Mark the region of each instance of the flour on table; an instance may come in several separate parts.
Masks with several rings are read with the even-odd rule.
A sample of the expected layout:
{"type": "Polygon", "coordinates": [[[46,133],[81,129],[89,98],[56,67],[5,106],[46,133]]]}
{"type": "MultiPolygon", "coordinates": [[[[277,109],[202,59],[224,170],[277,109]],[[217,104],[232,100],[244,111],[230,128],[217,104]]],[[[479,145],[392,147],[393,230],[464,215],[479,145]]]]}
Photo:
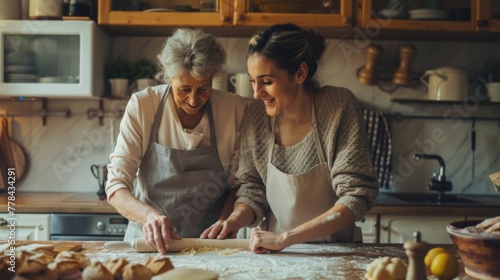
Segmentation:
{"type": "MultiPolygon", "coordinates": [[[[197,254],[169,253],[163,256],[169,257],[175,268],[195,268],[213,271],[219,274],[219,280],[289,279],[313,280],[324,279],[363,279],[367,267],[375,259],[386,256],[395,257],[407,260],[403,249],[373,245],[368,247],[352,244],[295,244],[279,252],[264,254],[257,254],[247,250],[233,252],[228,256],[220,254],[234,249],[215,249],[199,251],[195,250],[197,254]]],[[[149,257],[159,255],[155,253],[137,253],[132,250],[111,250],[101,247],[91,251],[83,252],[93,261],[100,261],[112,258],[126,258],[129,262],[144,263],[149,257]]]]}

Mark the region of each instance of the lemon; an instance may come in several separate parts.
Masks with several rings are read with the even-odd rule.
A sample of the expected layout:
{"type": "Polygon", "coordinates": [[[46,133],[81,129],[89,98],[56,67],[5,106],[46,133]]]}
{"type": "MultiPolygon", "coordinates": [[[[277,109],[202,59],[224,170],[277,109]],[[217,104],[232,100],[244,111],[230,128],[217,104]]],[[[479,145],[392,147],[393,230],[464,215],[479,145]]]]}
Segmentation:
{"type": "Polygon", "coordinates": [[[427,267],[430,267],[433,259],[436,255],[443,252],[447,252],[446,249],[445,249],[441,247],[436,247],[429,250],[424,259],[424,262],[427,267]]]}
{"type": "Polygon", "coordinates": [[[458,267],[459,269],[458,263],[454,256],[447,252],[441,252],[434,256],[431,263],[430,270],[431,274],[435,276],[440,279],[453,279],[458,273],[458,267]]]}

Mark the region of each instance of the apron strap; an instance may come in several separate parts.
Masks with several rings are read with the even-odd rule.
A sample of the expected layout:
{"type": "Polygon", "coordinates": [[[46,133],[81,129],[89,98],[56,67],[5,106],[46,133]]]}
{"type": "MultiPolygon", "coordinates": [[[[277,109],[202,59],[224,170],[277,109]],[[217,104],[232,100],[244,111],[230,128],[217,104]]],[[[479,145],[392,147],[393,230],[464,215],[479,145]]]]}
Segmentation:
{"type": "Polygon", "coordinates": [[[312,112],[311,114],[313,135],[315,143],[316,150],[321,164],[326,162],[321,144],[317,127],[316,114],[315,115],[314,97],[314,93],[312,96],[312,112]]]}
{"type": "Polygon", "coordinates": [[[214,152],[218,155],[218,151],[216,138],[215,125],[214,123],[212,110],[211,103],[210,99],[209,99],[206,104],[207,108],[207,113],[209,122],[210,130],[210,145],[214,152]]]}
{"type": "Polygon", "coordinates": [[[165,90],[158,106],[157,112],[155,115],[154,121],[150,132],[150,143],[157,142],[157,134],[163,113],[165,105],[166,100],[168,96],[170,89],[170,84],[167,84],[166,90],[165,90]]]}

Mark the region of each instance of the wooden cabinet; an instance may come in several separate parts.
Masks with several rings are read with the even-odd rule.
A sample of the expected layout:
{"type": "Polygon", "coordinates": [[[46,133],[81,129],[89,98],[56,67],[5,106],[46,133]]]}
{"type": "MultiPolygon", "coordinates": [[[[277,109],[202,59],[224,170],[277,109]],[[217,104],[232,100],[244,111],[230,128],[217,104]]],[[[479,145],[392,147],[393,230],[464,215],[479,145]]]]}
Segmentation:
{"type": "MultiPolygon", "coordinates": [[[[168,8],[157,8],[156,11],[150,9],[150,12],[140,11],[130,11],[112,10],[112,1],[104,0],[99,0],[98,5],[98,23],[101,25],[126,26],[140,26],[147,27],[170,26],[218,26],[231,25],[231,9],[230,0],[218,0],[218,6],[214,12],[178,12],[174,11],[176,1],[170,1],[168,8]]],[[[144,1],[152,6],[161,5],[155,1],[144,1]]],[[[190,4],[188,0],[178,4],[190,4]]],[[[197,6],[189,5],[193,8],[197,6]]]]}
{"type": "Polygon", "coordinates": [[[8,214],[0,213],[0,219],[3,223],[0,227],[0,234],[3,240],[9,239],[20,240],[50,240],[50,214],[17,214],[14,216],[9,216],[8,214]]]}
{"type": "Polygon", "coordinates": [[[500,1],[494,0],[476,0],[475,3],[476,6],[474,11],[475,15],[474,16],[474,20],[475,30],[480,31],[500,31],[500,1]]]}
{"type": "MultiPolygon", "coordinates": [[[[292,22],[301,26],[316,27],[351,27],[353,20],[353,4],[352,0],[313,0],[309,1],[310,7],[303,10],[303,12],[298,13],[298,10],[292,13],[294,7],[289,7],[290,11],[276,6],[268,7],[263,11],[258,9],[260,0],[234,0],[234,11],[233,24],[239,26],[267,26],[275,24],[292,22]],[[282,12],[272,12],[280,10],[282,12]]],[[[291,6],[292,2],[276,1],[283,6],[287,5],[291,6]]]]}
{"type": "MultiPolygon", "coordinates": [[[[174,11],[176,5],[189,5],[196,10],[200,8],[200,0],[173,0],[168,2],[155,0],[144,1],[151,7],[167,7],[165,8],[158,8],[151,12],[145,11],[129,11],[113,10],[111,1],[105,0],[98,0],[98,24],[108,29],[113,33],[140,33],[144,35],[165,33],[165,27],[192,26],[209,28],[217,26],[217,31],[229,31],[224,33],[225,36],[239,35],[249,33],[244,28],[235,30],[233,26],[263,27],[278,23],[286,23],[291,22],[306,27],[352,27],[353,17],[353,0],[312,0],[307,3],[319,2],[317,5],[323,5],[329,7],[324,9],[307,10],[292,13],[281,10],[275,6],[268,8],[263,12],[257,8],[261,0],[216,0],[216,9],[212,12],[200,11],[184,12],[174,11]],[[224,29],[219,27],[233,27],[224,29]]],[[[282,1],[275,1],[286,7],[289,3],[282,1]]],[[[256,30],[252,29],[250,34],[256,30]]]]}
{"type": "Polygon", "coordinates": [[[413,240],[413,232],[420,231],[422,235],[422,240],[432,244],[451,244],[451,240],[446,230],[446,226],[450,223],[456,221],[463,220],[466,218],[462,216],[429,216],[397,215],[381,215],[380,220],[380,243],[403,243],[409,240],[413,240]]]}
{"type": "Polygon", "coordinates": [[[113,10],[112,1],[98,0],[98,24],[114,35],[170,35],[171,29],[179,26],[196,27],[203,27],[216,36],[235,37],[250,36],[259,28],[279,23],[294,23],[304,27],[317,28],[328,37],[356,37],[360,31],[366,36],[384,39],[384,31],[392,31],[392,39],[425,38],[429,36],[438,40],[460,38],[471,40],[470,35],[491,40],[492,31],[500,31],[500,1],[490,0],[442,0],[440,10],[447,14],[446,18],[425,18],[426,14],[415,17],[414,13],[426,8],[423,0],[311,0],[305,3],[303,9],[293,6],[298,2],[308,0],[299,0],[293,3],[280,0],[216,0],[212,10],[201,8],[201,4],[212,0],[150,0],[142,1],[152,8],[143,11],[113,10]],[[387,10],[397,10],[402,9],[406,15],[401,18],[399,16],[387,18],[387,10]],[[179,7],[186,7],[187,4],[194,11],[177,11],[179,7]],[[272,3],[277,4],[272,6],[263,6],[263,2],[272,3]],[[392,2],[400,5],[393,9],[392,2]],[[444,33],[439,31],[451,31],[451,33],[444,33]]]}
{"type": "Polygon", "coordinates": [[[474,31],[474,15],[477,10],[484,9],[481,5],[482,0],[443,0],[441,10],[448,14],[448,20],[438,14],[433,16],[432,12],[417,14],[426,8],[425,4],[417,4],[425,1],[401,1],[377,0],[358,0],[356,7],[357,19],[357,24],[362,28],[372,32],[376,32],[383,29],[392,30],[436,31],[474,31]],[[454,20],[450,18],[453,11],[459,11],[459,8],[462,12],[468,9],[471,17],[470,19],[454,20]],[[391,11],[398,11],[398,13],[393,12],[396,16],[391,15],[391,11]],[[406,15],[400,15],[406,11],[406,15]],[[390,4],[393,2],[397,4],[390,4]]]}

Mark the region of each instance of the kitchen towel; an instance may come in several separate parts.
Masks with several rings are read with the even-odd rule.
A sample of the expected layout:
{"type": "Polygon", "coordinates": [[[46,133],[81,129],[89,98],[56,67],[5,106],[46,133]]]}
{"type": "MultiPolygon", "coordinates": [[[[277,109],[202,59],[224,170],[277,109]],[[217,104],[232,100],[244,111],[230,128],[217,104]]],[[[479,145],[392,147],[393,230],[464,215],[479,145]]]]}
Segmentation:
{"type": "Polygon", "coordinates": [[[390,185],[392,166],[391,154],[392,152],[389,115],[373,110],[367,109],[363,109],[363,114],[365,122],[365,126],[369,140],[372,153],[372,160],[380,186],[380,188],[384,188],[388,189],[390,185]]]}

